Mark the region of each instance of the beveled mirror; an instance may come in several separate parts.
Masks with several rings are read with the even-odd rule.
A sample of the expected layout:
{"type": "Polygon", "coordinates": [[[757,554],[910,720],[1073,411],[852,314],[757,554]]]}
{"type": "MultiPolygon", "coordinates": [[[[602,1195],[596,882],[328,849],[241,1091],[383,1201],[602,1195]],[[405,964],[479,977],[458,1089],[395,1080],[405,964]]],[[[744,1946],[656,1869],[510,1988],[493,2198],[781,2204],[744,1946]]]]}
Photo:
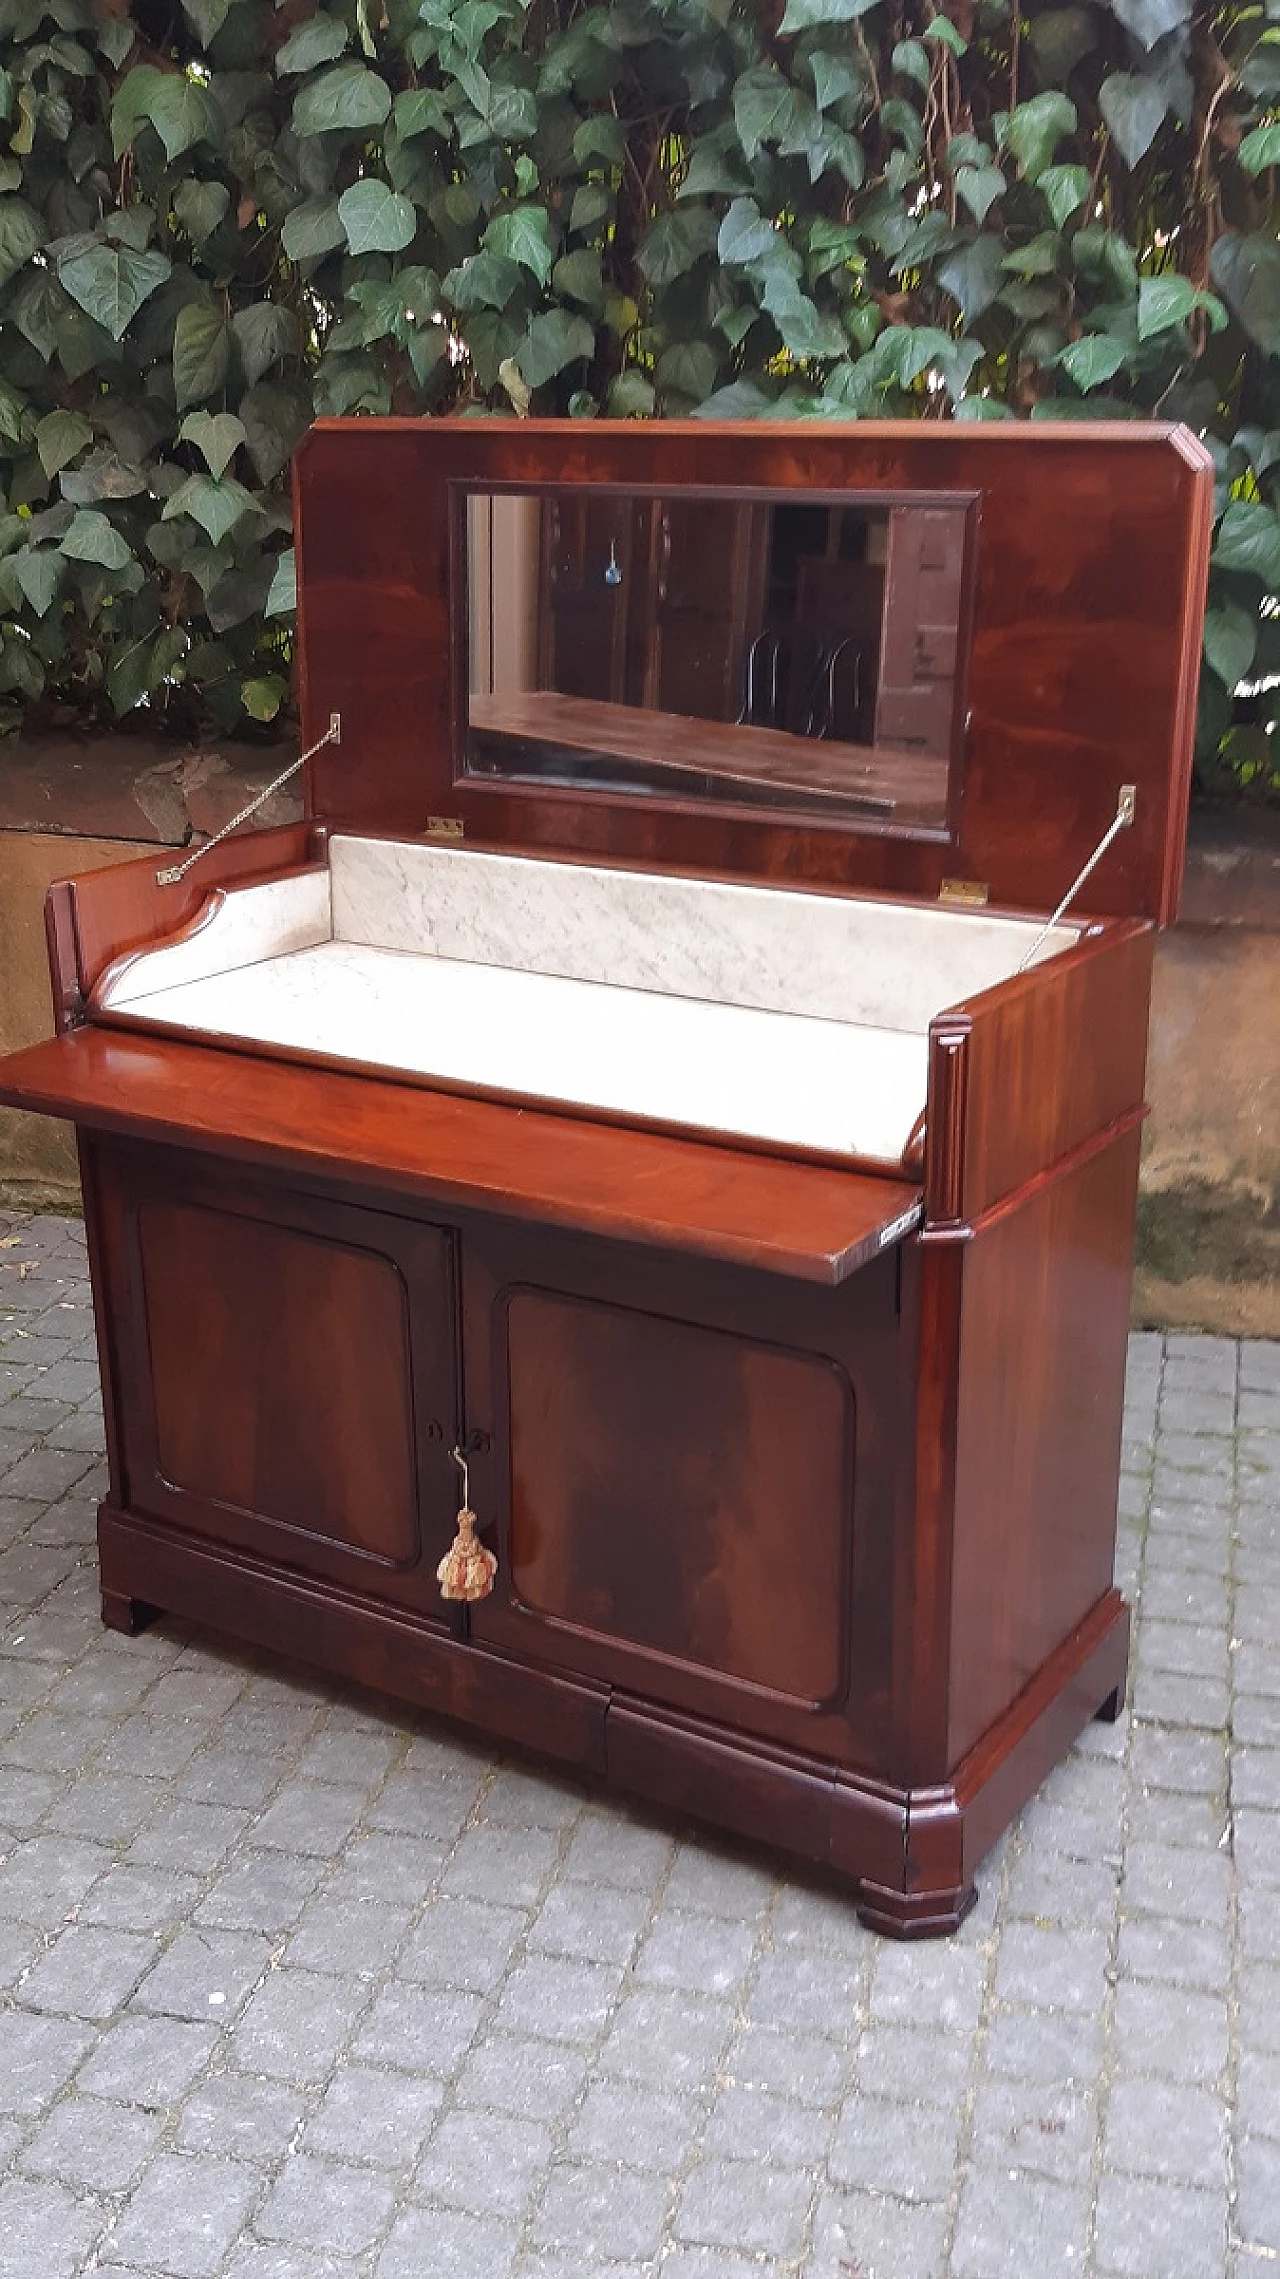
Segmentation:
{"type": "Polygon", "coordinates": [[[591,488],[472,493],[466,500],[467,685],[464,773],[521,783],[780,811],[908,831],[943,832],[962,730],[974,513],[971,498],[943,493],[922,498],[787,496],[685,491],[655,494],[591,488]]]}

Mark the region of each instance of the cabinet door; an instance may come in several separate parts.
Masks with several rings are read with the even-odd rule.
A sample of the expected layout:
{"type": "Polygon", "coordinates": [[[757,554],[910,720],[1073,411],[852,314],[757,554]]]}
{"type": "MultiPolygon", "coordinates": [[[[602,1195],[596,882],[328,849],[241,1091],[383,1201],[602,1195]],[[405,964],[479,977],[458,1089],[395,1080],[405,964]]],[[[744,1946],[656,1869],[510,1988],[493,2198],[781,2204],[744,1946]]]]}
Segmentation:
{"type": "Polygon", "coordinates": [[[117,1495],[127,1509],[253,1555],[446,1617],[433,1571],[452,1534],[456,1476],[448,1454],[456,1439],[456,1310],[452,1238],[439,1228],[228,1171],[197,1156],[112,1143],[95,1150],[95,1178],[116,1417],[117,1495]]]}
{"type": "Polygon", "coordinates": [[[648,1698],[859,1764],[875,1764],[888,1701],[895,1500],[909,1484],[910,1434],[900,1432],[899,1316],[895,1257],[879,1258],[839,1291],[812,1289],[722,1268],[654,1261],[609,1246],[511,1233],[462,1254],[468,1423],[489,1442],[473,1462],[472,1499],[500,1567],[494,1595],[471,1611],[474,1634],[648,1698]]]}

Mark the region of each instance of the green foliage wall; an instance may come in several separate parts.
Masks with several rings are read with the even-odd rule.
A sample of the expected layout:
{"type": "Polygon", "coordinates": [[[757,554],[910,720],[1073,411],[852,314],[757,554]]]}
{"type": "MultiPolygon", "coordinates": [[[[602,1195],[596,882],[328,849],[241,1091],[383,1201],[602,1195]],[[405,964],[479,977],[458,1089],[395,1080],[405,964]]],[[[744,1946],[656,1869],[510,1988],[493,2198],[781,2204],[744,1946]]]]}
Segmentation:
{"type": "Polygon", "coordinates": [[[133,0],[0,0],[0,632],[0,702],[85,719],[162,708],[183,727],[272,719],[286,701],[292,583],[286,461],[313,412],[497,411],[639,416],[1185,417],[1213,440],[1221,488],[1201,733],[1203,763],[1261,783],[1277,777],[1265,718],[1232,726],[1231,690],[1279,669],[1280,265],[1274,198],[1280,139],[1280,2],[1220,10],[1183,0],[1083,0],[1012,15],[1005,0],[614,0],[133,0]]]}

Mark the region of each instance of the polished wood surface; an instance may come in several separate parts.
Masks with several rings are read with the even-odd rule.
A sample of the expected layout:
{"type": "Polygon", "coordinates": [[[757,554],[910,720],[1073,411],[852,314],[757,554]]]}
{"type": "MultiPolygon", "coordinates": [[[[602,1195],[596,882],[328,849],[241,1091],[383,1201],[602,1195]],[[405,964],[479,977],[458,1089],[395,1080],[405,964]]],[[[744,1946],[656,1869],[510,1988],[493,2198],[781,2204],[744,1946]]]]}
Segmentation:
{"type": "Polygon", "coordinates": [[[938,828],[946,818],[947,763],[883,749],[802,737],[783,730],[654,711],[541,690],[513,696],[472,696],[469,701],[469,725],[489,756],[500,755],[507,774],[524,760],[509,747],[530,747],[527,765],[535,769],[554,753],[621,758],[695,793],[697,777],[769,790],[783,800],[790,791],[829,805],[835,814],[852,802],[864,802],[881,816],[924,829],[938,828]]]}
{"type": "Polygon", "coordinates": [[[882,1234],[919,1205],[920,1190],[908,1183],[597,1124],[366,1077],[96,1028],[85,1028],[14,1055],[0,1066],[0,1102],[16,1102],[105,1131],[146,1136],[247,1163],[271,1164],[302,1176],[343,1175],[453,1209],[499,1209],[506,1216],[670,1248],[829,1284],[844,1280],[880,1250],[882,1234]]]}
{"type": "Polygon", "coordinates": [[[1181,875],[1212,502],[1209,455],[1185,430],[1156,427],[786,423],[752,429],[703,423],[361,420],[317,423],[296,461],[305,735],[313,739],[340,709],[344,741],[318,755],[309,772],[309,812],[339,827],[419,833],[430,815],[454,815],[477,840],[933,897],[950,877],[985,885],[993,902],[1046,912],[1056,904],[1113,817],[1121,783],[1137,785],[1137,818],[1091,879],[1084,907],[1092,913],[1173,917],[1181,875]],[[949,843],[901,838],[868,816],[858,826],[752,815],[681,801],[460,780],[465,736],[465,625],[450,614],[462,556],[461,509],[450,519],[456,487],[568,487],[589,480],[675,495],[681,488],[925,496],[939,490],[980,500],[966,748],[952,788],[949,843]]]}
{"type": "Polygon", "coordinates": [[[761,430],[372,422],[320,428],[301,459],[303,659],[311,733],[340,708],[344,737],[311,770],[312,828],[220,846],[180,890],[158,887],[153,860],[53,891],[48,930],[58,1037],[3,1064],[0,1096],[78,1123],[111,1476],[99,1521],[104,1620],[128,1631],[162,1608],[410,1699],[658,1804],[785,1847],[846,1879],[865,1922],[899,1937],[944,1934],[965,1916],[980,1858],[1092,1715],[1114,1713],[1124,1690],[1128,1617],[1111,1579],[1152,931],[1176,902],[1207,533],[1208,479],[1200,447],[1171,431],[761,430]],[[923,1195],[915,1182],[426,1089],[387,1078],[95,1027],[91,994],[109,960],[194,923],[211,888],[318,860],[328,820],[411,832],[441,814],[498,843],[931,897],[946,878],[989,886],[993,902],[1047,912],[1111,818],[1120,781],[1138,784],[1137,820],[1089,885],[1088,908],[1119,913],[1064,955],[963,1004],[932,1024],[923,1195]],[[463,718],[450,704],[463,638],[448,612],[464,485],[760,486],[759,490],[962,492],[978,503],[969,753],[951,788],[949,844],[845,824],[453,782],[463,718]],[[445,1606],[433,1576],[456,1512],[453,1441],[468,1449],[473,1507],[499,1565],[494,1595],[470,1609],[445,1606]]]}

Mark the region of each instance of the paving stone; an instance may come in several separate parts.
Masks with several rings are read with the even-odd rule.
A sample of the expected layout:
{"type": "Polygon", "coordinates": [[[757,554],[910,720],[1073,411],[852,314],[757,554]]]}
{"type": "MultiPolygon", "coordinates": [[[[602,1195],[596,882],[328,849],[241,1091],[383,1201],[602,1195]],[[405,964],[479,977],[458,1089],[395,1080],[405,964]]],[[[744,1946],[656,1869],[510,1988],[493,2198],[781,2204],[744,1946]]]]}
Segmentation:
{"type": "Polygon", "coordinates": [[[1014,2008],[1002,2009],[993,2018],[987,2034],[984,2055],[990,2073],[1012,2079],[1089,2084],[1100,2076],[1103,2052],[1101,2007],[1092,2014],[1078,2014],[1014,2008]]]}
{"type": "Polygon", "coordinates": [[[1061,1854],[1036,1841],[1014,1861],[1005,1898],[1007,1914],[1043,1922],[1109,1926],[1120,1900],[1120,1857],[1081,1859],[1061,1854]]]}
{"type": "Polygon", "coordinates": [[[409,2209],[398,2217],[375,2265],[375,2279],[474,2279],[507,2279],[515,2257],[518,2230],[514,2224],[443,2209],[409,2209]]]}
{"type": "MultiPolygon", "coordinates": [[[[438,1895],[426,1906],[412,1936],[397,1960],[397,1976],[426,1984],[449,1985],[481,1993],[489,1991],[502,1976],[529,1921],[526,1911],[438,1895]]],[[[602,1894],[606,1907],[613,1894],[602,1894]]]]}
{"type": "Polygon", "coordinates": [[[1226,2000],[1208,1993],[1174,1989],[1168,1985],[1121,1980],[1117,1987],[1113,2029],[1127,2069],[1185,2083],[1212,2084],[1221,2076],[1229,2054],[1226,2000]]]}
{"type": "Polygon", "coordinates": [[[966,2034],[876,2023],[868,2027],[858,2044],[856,2058],[858,2088],[871,2096],[894,2099],[905,2104],[936,2105],[948,2109],[956,2107],[964,2094],[972,2064],[972,2045],[966,2034]]]}
{"type": "Polygon", "coordinates": [[[460,2105],[521,2118],[556,2122],[579,2100],[587,2077],[587,2061],[581,2052],[566,2045],[557,2046],[493,2033],[474,2048],[458,2076],[454,2092],[460,2105]]]}
{"type": "Polygon", "coordinates": [[[1246,2140],[1253,2136],[1280,2140],[1280,2053],[1251,2051],[1246,2049],[1239,2059],[1236,2089],[1236,2122],[1240,2136],[1246,2140]]]}
{"type": "Polygon", "coordinates": [[[408,1933],[412,1917],[409,1907],[383,1907],[375,1904],[322,1897],[308,1903],[290,1939],[283,1958],[284,1964],[368,1982],[381,1973],[395,1958],[408,1933]]]}
{"type": "Polygon", "coordinates": [[[551,1776],[509,1766],[500,1768],[493,1779],[485,1786],[479,1808],[482,1821],[496,1825],[554,1831],[569,1827],[580,1816],[584,1801],[582,1792],[551,1776]]]}
{"type": "Polygon", "coordinates": [[[323,1975],[283,1969],[271,1972],[249,2000],[232,2038],[235,2062],[246,2070],[275,2079],[317,2084],[325,2080],[367,2000],[367,1988],[347,1988],[323,1975]]]}
{"type": "Polygon", "coordinates": [[[1000,2171],[974,2166],[964,2180],[951,2260],[953,2279],[1008,2279],[1012,2272],[1033,2271],[1038,2279],[1076,2279],[1086,2268],[1089,2228],[1090,2192],[1031,2173],[1000,2171]]]}
{"type": "Polygon", "coordinates": [[[126,1855],[130,1863],[171,1867],[207,1875],[217,1868],[231,1851],[249,1823],[250,1814],[236,1809],[181,1801],[159,1815],[137,1836],[126,1855]]]}
{"type": "Polygon", "coordinates": [[[135,1995],[134,2008],[173,2017],[227,2024],[240,2008],[268,1966],[272,1951],[268,1939],[250,1934],[195,1928],[182,1932],[156,1964],[135,1995]]]}
{"type": "Polygon", "coordinates": [[[976,2024],[983,2003],[986,1961],[978,1953],[947,1943],[913,1945],[880,1942],[874,1954],[869,2004],[873,2019],[969,2032],[976,2024]]]}
{"type": "Polygon", "coordinates": [[[499,2129],[487,2126],[472,2112],[458,2109],[441,2119],[412,2182],[415,2197],[430,2204],[457,2208],[478,2216],[521,2217],[550,2163],[554,2142],[551,2128],[542,2122],[507,2116],[499,2129]]]}
{"type": "Polygon", "coordinates": [[[0,2115],[23,2117],[38,2114],[54,2101],[92,2045],[92,2033],[79,2023],[0,2009],[0,2115]]]}
{"type": "Polygon", "coordinates": [[[253,1825],[251,1843],[305,1856],[331,1857],[340,1850],[358,1821],[367,1799],[363,1790],[352,1786],[332,1787],[315,1782],[283,1794],[253,1825]]]}
{"type": "Polygon", "coordinates": [[[718,1850],[709,1845],[687,1843],[679,1845],[664,1888],[663,1905],[678,1911],[723,1916],[735,1922],[758,1914],[770,1904],[778,1883],[775,1873],[758,1860],[730,1850],[718,1850]]]}
{"type": "Polygon", "coordinates": [[[0,2279],[64,2279],[72,2279],[105,2224],[102,2215],[90,2205],[77,2200],[59,2185],[14,2178],[0,2184],[0,2279]]]}
{"type": "Polygon", "coordinates": [[[118,2105],[82,2096],[69,2098],[56,2107],[23,2154],[22,2167],[33,2174],[51,2176],[66,2184],[106,2192],[123,2191],[131,2184],[157,2147],[163,2125],[155,2115],[138,2110],[122,2110],[118,2105]]]}
{"type": "Polygon", "coordinates": [[[889,2193],[906,2200],[945,2200],[951,2187],[959,2128],[959,2112],[942,2113],[938,2108],[911,2105],[863,2094],[850,2098],[840,2112],[828,2160],[829,2175],[836,2184],[889,2193]]]}
{"type": "Polygon", "coordinates": [[[218,2038],[215,2028],[160,2018],[124,2018],[114,2023],[99,2039],[95,2050],[79,2077],[77,2087],[98,2096],[155,2108],[178,2101],[205,2067],[218,2038]]]}
{"type": "Polygon", "coordinates": [[[101,1775],[89,1773],[72,1782],[48,1811],[46,1824],[50,1830],[110,1843],[133,1837],[162,1808],[166,1800],[164,1786],[155,1780],[123,1775],[101,1775]]]}
{"type": "Polygon", "coordinates": [[[775,2166],[763,2161],[710,2158],[698,2163],[685,2182],[676,2216],[675,2231],[677,2238],[754,2253],[793,2257],[801,2244],[814,2187],[806,2172],[775,2166]]]}
{"type": "Polygon", "coordinates": [[[533,2245],[573,2251],[588,2271],[601,2258],[644,2260],[657,2255],[669,2201],[669,2189],[663,2180],[633,2171],[620,2171],[611,2167],[561,2164],[552,2170],[543,2200],[532,2221],[533,2245]]]}
{"type": "Polygon", "coordinates": [[[573,1958],[625,1965],[631,1958],[649,1915],[648,1895],[623,1889],[599,1889],[572,1882],[557,1882],[528,1928],[530,1949],[573,1958]]]}
{"type": "Polygon", "coordinates": [[[707,2153],[769,2162],[778,2167],[820,2168],[832,2131],[832,2113],[755,2089],[727,2087],[719,2094],[708,2118],[704,2139],[707,2153]]]}
{"type": "Polygon", "coordinates": [[[1100,2008],[1105,1988],[1107,1941],[1102,1930],[1073,1927],[1070,1931],[1013,1921],[1008,1927],[1001,1942],[995,1990],[1003,2001],[1052,2009],[1067,2009],[1088,2015],[1100,2008]]]}
{"type": "Polygon", "coordinates": [[[253,1812],[262,1808],[279,1785],[280,1767],[270,1760],[252,1757],[243,1752],[217,1747],[205,1747],[192,1757],[176,1783],[177,1793],[196,1802],[227,1805],[253,1812]]]}
{"type": "Polygon", "coordinates": [[[303,2149],[395,2169],[415,2161],[438,2116],[444,2091],[439,2081],[346,2065],[334,2075],[315,2114],[306,2127],[303,2149]]]}
{"type": "MultiPolygon", "coordinates": [[[[734,2085],[769,2091],[795,2102],[826,2107],[836,2103],[848,2073],[849,2059],[844,2048],[816,2035],[793,2034],[782,2029],[748,2026],[737,2037],[722,2063],[722,2077],[734,2085]]],[[[859,2067],[862,2055],[874,2035],[868,2034],[859,2046],[859,2067]]],[[[944,2051],[940,2070],[945,2073],[946,2057],[944,2051]]],[[[875,2084],[865,2076],[867,2087],[875,2084]]]]}
{"type": "MultiPolygon", "coordinates": [[[[568,2137],[569,2157],[588,2163],[615,2162],[667,2175],[682,2167],[701,2122],[701,2101],[689,2096],[681,2097],[615,2079],[592,2080],[568,2137]]],[[[809,2120],[813,2117],[802,2109],[790,2106],[785,2110],[809,2120]]],[[[768,2099],[769,2105],[779,2106],[782,2100],[768,2099]]]]}
{"type": "MultiPolygon", "coordinates": [[[[177,2144],[184,2151],[220,2155],[272,2166],[284,2155],[302,2124],[307,2108],[303,2094],[279,2083],[259,2080],[234,2072],[213,2073],[188,2093],[182,2108],[177,2144]]],[[[391,2086],[387,2076],[382,2077],[389,2098],[391,2086]]]]}
{"type": "Polygon", "coordinates": [[[124,2261],[156,2266],[179,2279],[210,2279],[223,2261],[259,2191],[261,2179],[244,2165],[194,2156],[164,2154],[155,2161],[128,2202],[112,2240],[112,2251],[124,2261]]]}
{"type": "Polygon", "coordinates": [[[1226,1924],[1168,1922],[1154,1916],[1136,1916],[1121,1923],[1118,1952],[1119,1978],[1151,1980],[1161,1987],[1185,1986],[1217,1993],[1226,1990],[1230,1975],[1230,1945],[1226,1924]]]}
{"type": "Polygon", "coordinates": [[[1217,2274],[1225,2269],[1227,2238],[1226,2196],[1165,2181],[1157,2183],[1134,2177],[1104,2174],[1100,2183],[1095,2215],[1095,2255],[1097,2272],[1124,2279],[1189,2279],[1189,2274],[1217,2274]]]}
{"type": "Polygon", "coordinates": [[[442,1883],[446,1892],[510,1906],[530,1907],[537,1901],[554,1866],[559,1849],[558,1838],[549,1831],[521,1828],[471,1827],[463,1834],[449,1861],[442,1883]]]}
{"type": "Polygon", "coordinates": [[[571,1961],[534,1954],[515,1966],[503,1986],[496,2019],[501,2030],[533,2034],[551,2040],[591,2045],[598,2037],[618,1994],[622,1973],[617,1967],[571,1961]]]}
{"type": "MultiPolygon", "coordinates": [[[[474,2037],[482,2008],[481,1998],[458,1990],[397,1986],[378,1995],[351,2050],[355,2060],[445,2078],[457,2068],[474,2037]]],[[[332,1981],[316,1980],[317,1986],[332,1987],[332,1981]]]]}
{"type": "Polygon", "coordinates": [[[389,2179],[300,2152],[289,2161],[255,2220],[255,2228],[262,2238],[333,2249],[351,2257],[372,2246],[382,2233],[395,2205],[394,2189],[389,2179]]]}
{"type": "Polygon", "coordinates": [[[1129,1910],[1141,1910],[1195,1923],[1225,1920],[1229,1903],[1229,1875],[1227,1859],[1217,1852],[1206,1855],[1202,1850],[1180,1850],[1168,1843],[1140,1842],[1129,1845],[1125,1866],[1125,1905],[1129,1910]]]}
{"type": "Polygon", "coordinates": [[[326,1888],[329,1896],[391,1904],[407,1903],[415,1908],[432,1894],[446,1858],[444,1847],[433,1842],[402,1834],[379,1833],[367,1836],[358,1833],[334,1868],[326,1888]]]}
{"type": "Polygon", "coordinates": [[[0,1988],[11,1988],[43,1951],[43,1941],[39,1932],[32,1927],[13,1922],[0,1922],[0,1988]]]}
{"type": "Polygon", "coordinates": [[[1226,2118],[1221,2102],[1205,2090],[1146,2079],[1119,2079],[1112,2086],[1105,2128],[1104,2155],[1107,2166],[1133,2174],[1204,2186],[1226,2182],[1226,2118]]]}
{"type": "Polygon", "coordinates": [[[325,1874],[322,1861],[269,1852],[249,1853],[235,1859],[213,1885],[196,1911],[196,1922],[216,1928],[258,1932],[273,1939],[293,1924],[325,1874]]]}
{"type": "Polygon", "coordinates": [[[1245,2136],[1238,2147],[1239,2176],[1236,2220],[1241,2238],[1252,2246],[1267,2250],[1273,2255],[1280,2253],[1280,2143],[1245,2136]]]}
{"type": "Polygon", "coordinates": [[[676,1846],[670,1835],[659,1828],[635,1821],[620,1813],[594,1813],[588,1810],[576,1825],[564,1861],[564,1876],[597,1884],[652,1893],[665,1875],[676,1846]]]}
{"type": "MultiPolygon", "coordinates": [[[[944,2267],[943,2254],[948,2219],[946,2207],[935,2204],[907,2203],[887,2196],[857,2191],[822,2195],[815,2220],[813,2254],[803,2265],[804,2279],[938,2279],[944,2267]]],[[[669,2266],[664,2264],[662,2279],[668,2279],[669,2266]]]]}
{"type": "Polygon", "coordinates": [[[74,1926],[63,1931],[43,1959],[30,1972],[22,1983],[22,2001],[30,2009],[104,2021],[120,2008],[154,1962],[156,1947],[153,1937],[122,1930],[74,1926]]]}

